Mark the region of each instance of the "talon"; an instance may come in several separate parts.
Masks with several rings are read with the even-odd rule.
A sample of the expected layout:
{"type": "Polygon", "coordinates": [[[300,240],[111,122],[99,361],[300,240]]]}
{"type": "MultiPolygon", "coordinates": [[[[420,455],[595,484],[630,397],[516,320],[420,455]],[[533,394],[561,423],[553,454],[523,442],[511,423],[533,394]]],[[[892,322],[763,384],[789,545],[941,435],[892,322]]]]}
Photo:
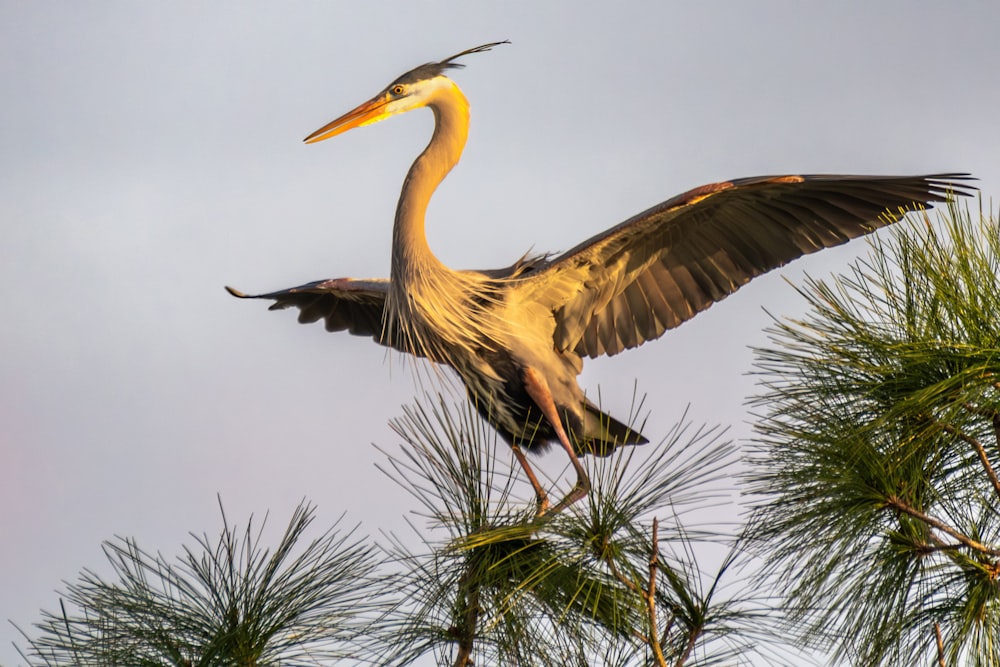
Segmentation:
{"type": "Polygon", "coordinates": [[[538,498],[535,518],[539,518],[545,516],[549,511],[550,503],[547,496],[538,498]]]}
{"type": "Polygon", "coordinates": [[[555,515],[588,495],[590,487],[589,480],[585,477],[582,479],[578,479],[577,483],[574,487],[557,505],[546,512],[545,516],[555,515]]]}

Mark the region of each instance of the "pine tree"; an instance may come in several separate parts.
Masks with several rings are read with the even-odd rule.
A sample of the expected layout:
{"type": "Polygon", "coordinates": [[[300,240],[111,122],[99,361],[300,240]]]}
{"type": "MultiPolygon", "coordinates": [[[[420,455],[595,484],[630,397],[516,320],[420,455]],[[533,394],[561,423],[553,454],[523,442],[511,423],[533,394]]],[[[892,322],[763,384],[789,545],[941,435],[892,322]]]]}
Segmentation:
{"type": "Polygon", "coordinates": [[[175,559],[152,555],[127,538],[104,544],[114,577],[107,581],[88,569],[64,590],[57,612],[44,612],[22,655],[30,665],[171,665],[175,666],[360,664],[700,666],[720,664],[801,664],[817,651],[837,662],[870,665],[1000,665],[1000,236],[996,222],[952,207],[937,225],[926,218],[899,225],[846,275],[800,287],[810,312],[798,320],[775,320],[769,346],[756,352],[763,391],[754,401],[759,434],[749,448],[748,527],[727,532],[690,525],[688,510],[718,507],[731,487],[740,455],[717,428],[695,428],[683,419],[660,444],[624,449],[607,459],[586,459],[594,486],[588,499],[552,517],[534,517],[534,495],[512,467],[514,457],[472,407],[429,392],[392,423],[403,444],[384,453],[383,471],[413,496],[412,534],[373,539],[336,525],[305,544],[316,510],[306,502],[297,508],[276,547],[268,549],[252,517],[240,531],[225,518],[219,539],[200,536],[175,559]]]}
{"type": "Polygon", "coordinates": [[[758,351],[758,367],[766,391],[756,399],[760,435],[750,489],[762,498],[756,505],[755,533],[774,583],[788,599],[788,629],[800,643],[832,649],[834,656],[855,665],[1000,665],[1000,355],[1000,237],[996,222],[952,206],[936,225],[928,218],[897,229],[888,242],[875,241],[871,257],[834,281],[808,280],[801,290],[811,309],[805,319],[780,321],[771,330],[772,347],[758,351]]]}

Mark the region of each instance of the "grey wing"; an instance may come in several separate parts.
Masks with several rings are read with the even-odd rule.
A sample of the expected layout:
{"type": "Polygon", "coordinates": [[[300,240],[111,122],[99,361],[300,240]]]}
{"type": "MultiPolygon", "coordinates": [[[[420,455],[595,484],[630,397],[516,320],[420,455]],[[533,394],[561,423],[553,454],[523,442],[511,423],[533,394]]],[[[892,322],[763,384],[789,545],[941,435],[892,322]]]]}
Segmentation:
{"type": "Polygon", "coordinates": [[[733,292],[753,278],[804,255],[843,243],[900,219],[905,210],[947,200],[948,196],[969,195],[974,189],[967,174],[938,174],[925,176],[860,176],[830,175],[753,177],[703,186],[666,201],[585,242],[541,266],[521,283],[527,298],[548,304],[555,318],[555,348],[593,357],[612,355],[662,335],[733,292]]]}
{"type": "Polygon", "coordinates": [[[268,310],[277,310],[295,307],[299,309],[298,322],[311,323],[323,320],[328,332],[347,331],[352,334],[371,337],[377,342],[386,346],[387,333],[384,329],[384,310],[388,281],[384,279],[362,279],[341,278],[313,282],[291,288],[263,294],[249,295],[227,286],[228,293],[240,298],[266,299],[274,301],[268,310]]]}

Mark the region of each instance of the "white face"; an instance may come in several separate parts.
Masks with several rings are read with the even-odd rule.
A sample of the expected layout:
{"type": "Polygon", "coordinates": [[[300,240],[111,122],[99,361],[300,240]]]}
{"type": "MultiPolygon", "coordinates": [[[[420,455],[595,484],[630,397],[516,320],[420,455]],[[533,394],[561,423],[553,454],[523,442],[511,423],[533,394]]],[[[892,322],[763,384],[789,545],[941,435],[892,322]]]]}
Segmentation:
{"type": "Polygon", "coordinates": [[[371,124],[391,116],[427,106],[441,95],[453,96],[457,92],[461,94],[456,84],[448,77],[441,75],[433,78],[412,83],[395,83],[384,91],[385,106],[382,113],[362,124],[371,124]]]}

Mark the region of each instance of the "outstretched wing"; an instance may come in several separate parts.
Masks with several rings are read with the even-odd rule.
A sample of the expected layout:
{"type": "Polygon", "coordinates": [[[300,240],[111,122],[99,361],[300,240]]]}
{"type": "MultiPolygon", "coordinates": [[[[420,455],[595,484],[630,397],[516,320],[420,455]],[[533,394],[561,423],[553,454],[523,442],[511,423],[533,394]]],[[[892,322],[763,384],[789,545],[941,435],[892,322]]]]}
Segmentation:
{"type": "Polygon", "coordinates": [[[656,338],[729,295],[755,277],[807,254],[843,243],[900,219],[904,210],[945,201],[950,196],[972,194],[967,173],[907,177],[826,175],[753,177],[699,187],[652,208],[550,260],[519,282],[519,298],[547,305],[555,315],[555,348],[593,357],[614,354],[656,338]]]}
{"type": "Polygon", "coordinates": [[[277,310],[295,307],[299,309],[298,322],[311,323],[323,320],[328,331],[347,331],[352,334],[372,337],[376,342],[385,345],[386,338],[400,340],[384,330],[383,317],[388,281],[384,279],[362,279],[340,278],[313,282],[291,288],[263,294],[249,295],[227,286],[227,291],[234,296],[241,298],[268,299],[275,301],[268,310],[277,310]]]}
{"type": "MultiPolygon", "coordinates": [[[[225,288],[231,295],[240,298],[274,300],[268,310],[280,310],[292,307],[299,308],[298,322],[303,323],[312,323],[323,320],[329,332],[346,331],[352,334],[372,337],[376,342],[410,354],[422,355],[402,344],[407,338],[387,329],[384,318],[385,303],[389,285],[389,279],[365,279],[339,278],[318,281],[268,293],[249,295],[229,286],[225,288]]],[[[534,270],[547,261],[547,256],[533,256],[526,254],[510,266],[476,272],[486,277],[502,281],[518,277],[534,270]]]]}

